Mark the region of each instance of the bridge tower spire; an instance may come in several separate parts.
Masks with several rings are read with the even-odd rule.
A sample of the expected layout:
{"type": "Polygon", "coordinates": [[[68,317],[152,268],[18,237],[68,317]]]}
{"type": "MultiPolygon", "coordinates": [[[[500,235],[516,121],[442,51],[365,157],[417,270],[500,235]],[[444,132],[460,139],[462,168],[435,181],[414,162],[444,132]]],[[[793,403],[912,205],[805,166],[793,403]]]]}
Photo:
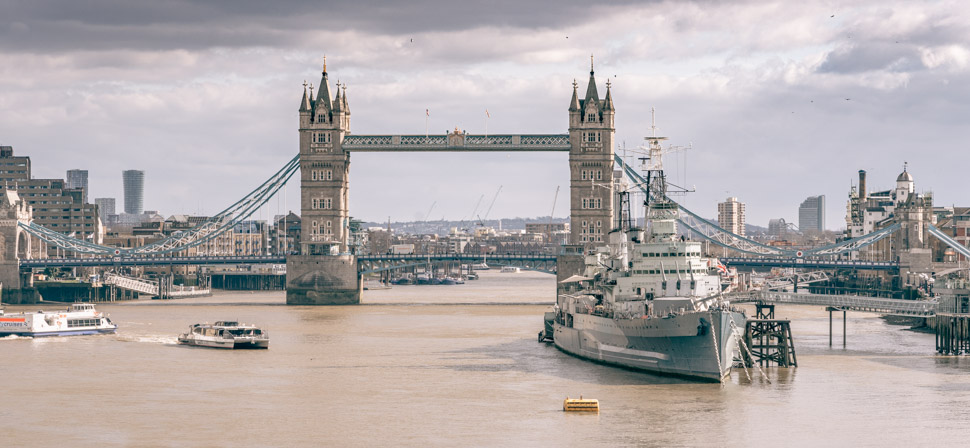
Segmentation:
{"type": "Polygon", "coordinates": [[[590,246],[607,242],[607,235],[613,227],[614,192],[613,179],[614,137],[614,111],[610,84],[607,85],[607,97],[602,99],[598,95],[592,57],[591,55],[589,79],[584,99],[578,100],[575,80],[573,96],[569,109],[570,165],[571,235],[571,243],[590,246]]]}

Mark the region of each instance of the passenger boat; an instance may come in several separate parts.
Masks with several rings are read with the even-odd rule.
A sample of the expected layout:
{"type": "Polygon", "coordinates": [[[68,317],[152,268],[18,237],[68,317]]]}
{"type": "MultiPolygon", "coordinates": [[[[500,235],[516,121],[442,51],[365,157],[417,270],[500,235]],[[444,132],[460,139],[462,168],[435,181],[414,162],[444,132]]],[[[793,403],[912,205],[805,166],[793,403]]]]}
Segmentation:
{"type": "Polygon", "coordinates": [[[7,314],[0,310],[0,337],[12,335],[37,337],[87,335],[107,333],[114,333],[118,327],[104,314],[95,310],[94,305],[82,303],[74,303],[66,311],[44,311],[7,314]]]}
{"type": "Polygon", "coordinates": [[[519,273],[521,272],[521,268],[512,266],[506,266],[501,268],[500,272],[503,273],[519,273]]]}
{"type": "Polygon", "coordinates": [[[214,324],[197,324],[190,326],[189,331],[178,337],[178,344],[204,347],[234,349],[269,349],[269,334],[255,326],[244,324],[234,321],[218,321],[214,324]]]}

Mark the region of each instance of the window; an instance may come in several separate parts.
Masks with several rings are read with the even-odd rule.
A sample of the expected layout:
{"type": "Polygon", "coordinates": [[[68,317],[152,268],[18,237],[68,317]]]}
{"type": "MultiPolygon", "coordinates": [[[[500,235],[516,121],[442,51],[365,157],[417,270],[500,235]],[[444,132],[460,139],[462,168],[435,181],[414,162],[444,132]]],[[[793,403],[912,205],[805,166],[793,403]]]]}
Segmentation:
{"type": "Polygon", "coordinates": [[[323,179],[324,180],[332,180],[332,170],[326,170],[322,173],[324,174],[323,179]]]}
{"type": "Polygon", "coordinates": [[[311,170],[311,180],[314,181],[318,180],[318,171],[316,170],[311,170]]]}
{"type": "Polygon", "coordinates": [[[587,121],[591,122],[596,121],[596,115],[598,115],[594,112],[589,112],[587,115],[587,121]]]}
{"type": "Polygon", "coordinates": [[[330,143],[331,139],[329,132],[318,132],[313,134],[314,135],[313,140],[314,143],[330,143]]]}
{"type": "Polygon", "coordinates": [[[597,170],[597,174],[596,179],[598,180],[602,180],[602,170],[597,170]]]}
{"type": "Polygon", "coordinates": [[[587,180],[587,170],[581,170],[581,179],[583,180],[587,180]]]}

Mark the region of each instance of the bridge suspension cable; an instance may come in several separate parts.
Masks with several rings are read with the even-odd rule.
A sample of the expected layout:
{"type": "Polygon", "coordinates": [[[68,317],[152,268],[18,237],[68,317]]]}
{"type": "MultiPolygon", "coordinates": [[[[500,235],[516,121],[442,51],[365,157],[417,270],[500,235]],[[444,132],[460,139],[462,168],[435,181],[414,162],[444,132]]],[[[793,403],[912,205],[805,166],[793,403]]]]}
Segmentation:
{"type": "MultiPolygon", "coordinates": [[[[690,211],[675,201],[667,197],[668,201],[677,205],[682,213],[678,220],[684,227],[717,245],[747,254],[770,257],[794,257],[831,256],[859,250],[876,242],[900,229],[902,224],[897,223],[869,234],[830,245],[804,251],[788,250],[762,244],[728,231],[690,211]]],[[[627,175],[641,191],[646,192],[649,187],[646,180],[635,169],[624,162],[620,156],[615,156],[616,161],[627,175]]]]}
{"type": "Polygon", "coordinates": [[[970,259],[970,248],[961,244],[938,228],[932,225],[928,225],[928,232],[943,242],[968,259],[970,259]]]}
{"type": "Polygon", "coordinates": [[[79,239],[48,229],[33,222],[18,224],[21,228],[30,234],[54,246],[80,254],[107,255],[146,255],[163,254],[181,251],[204,243],[218,236],[246,219],[273,197],[299,169],[299,155],[297,155],[258,187],[244,197],[217,214],[189,230],[177,232],[157,242],[133,248],[124,248],[101,245],[79,239]]]}

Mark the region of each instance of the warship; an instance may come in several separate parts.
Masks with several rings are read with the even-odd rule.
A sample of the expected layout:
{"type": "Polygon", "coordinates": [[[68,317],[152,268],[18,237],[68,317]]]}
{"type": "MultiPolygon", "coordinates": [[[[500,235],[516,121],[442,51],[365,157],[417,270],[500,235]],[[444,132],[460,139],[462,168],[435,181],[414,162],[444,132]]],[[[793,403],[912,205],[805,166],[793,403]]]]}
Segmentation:
{"type": "Polygon", "coordinates": [[[551,338],[556,347],[565,352],[588,360],[662,374],[680,376],[706,381],[721,382],[730,373],[737,346],[738,332],[745,327],[746,315],[722,298],[719,271],[724,267],[715,259],[702,257],[702,244],[678,235],[679,206],[667,197],[667,182],[663,172],[661,139],[647,136],[649,154],[645,185],[634,186],[646,193],[643,229],[633,226],[630,219],[629,192],[619,192],[620,205],[617,226],[609,235],[607,244],[583,252],[584,271],[560,282],[553,311],[545,314],[545,328],[539,338],[551,338]]]}

